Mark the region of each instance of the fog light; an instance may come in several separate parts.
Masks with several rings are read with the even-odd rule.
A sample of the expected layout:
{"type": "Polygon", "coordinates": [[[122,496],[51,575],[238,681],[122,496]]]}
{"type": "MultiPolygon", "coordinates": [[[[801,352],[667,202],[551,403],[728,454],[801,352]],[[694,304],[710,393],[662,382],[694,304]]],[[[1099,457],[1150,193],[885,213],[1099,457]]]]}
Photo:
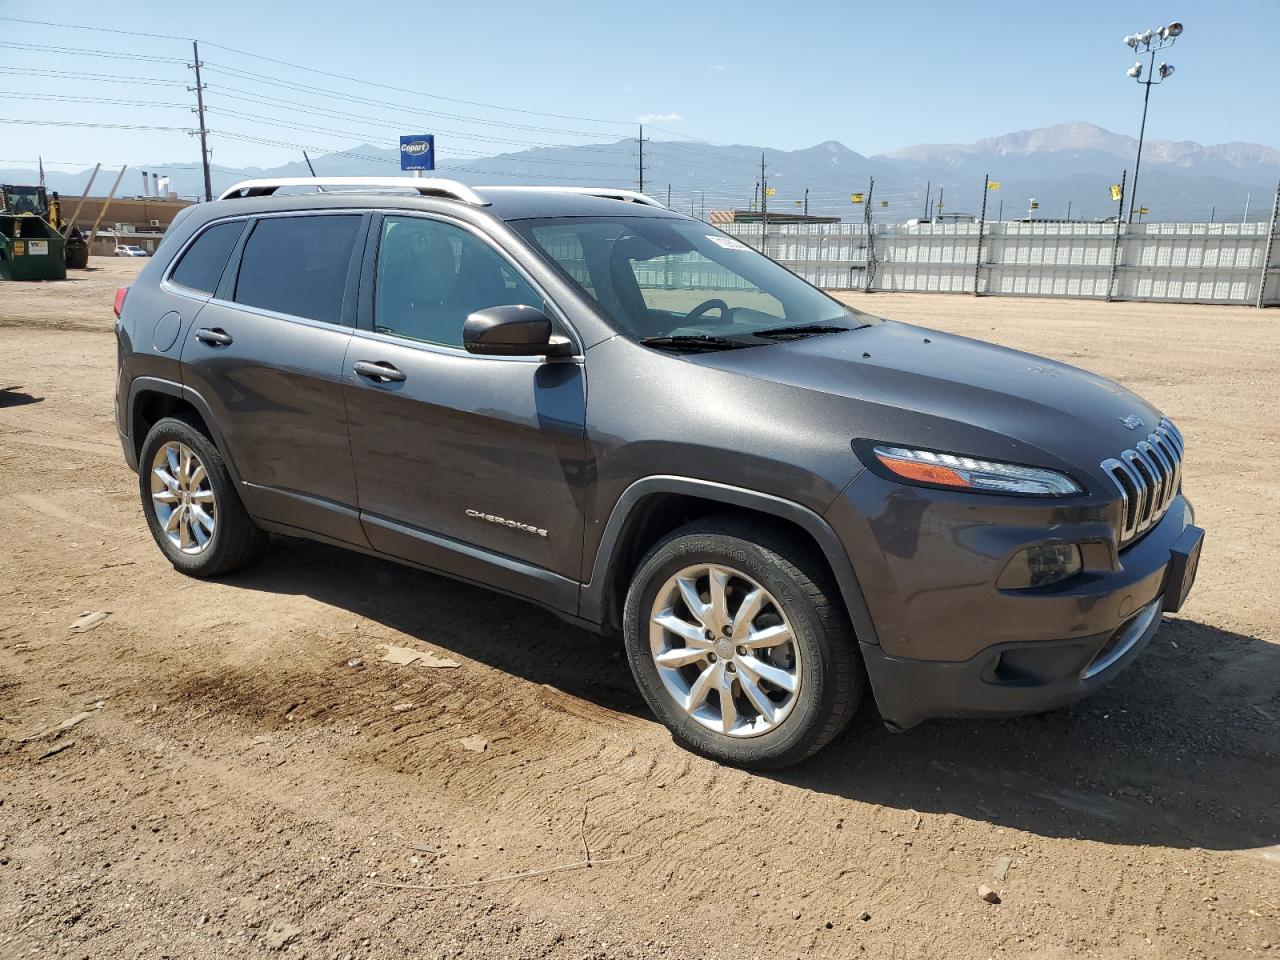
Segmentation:
{"type": "Polygon", "coordinates": [[[1081,552],[1075,544],[1044,544],[1022,550],[1013,557],[998,580],[997,587],[1004,589],[1020,589],[1046,586],[1066,579],[1080,572],[1082,568],[1081,552]]]}

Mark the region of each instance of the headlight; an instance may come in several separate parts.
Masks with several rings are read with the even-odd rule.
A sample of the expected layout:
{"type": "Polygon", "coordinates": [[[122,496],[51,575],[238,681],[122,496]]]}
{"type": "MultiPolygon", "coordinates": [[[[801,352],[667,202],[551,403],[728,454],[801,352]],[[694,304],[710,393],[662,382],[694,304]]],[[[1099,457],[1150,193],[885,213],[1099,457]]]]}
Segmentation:
{"type": "Polygon", "coordinates": [[[908,481],[978,491],[1039,496],[1065,496],[1083,492],[1081,487],[1064,474],[1048,469],[977,459],[961,455],[889,446],[878,445],[872,448],[875,457],[887,470],[908,481]]]}

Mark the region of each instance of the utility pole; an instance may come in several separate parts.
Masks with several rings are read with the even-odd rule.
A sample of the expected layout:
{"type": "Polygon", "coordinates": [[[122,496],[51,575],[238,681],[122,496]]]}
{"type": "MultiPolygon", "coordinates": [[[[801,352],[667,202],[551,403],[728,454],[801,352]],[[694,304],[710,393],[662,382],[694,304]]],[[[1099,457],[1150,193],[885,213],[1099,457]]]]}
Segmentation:
{"type": "Polygon", "coordinates": [[[943,201],[945,188],[940,186],[939,194],[935,208],[937,216],[941,216],[944,209],[944,205],[943,201]]]}
{"type": "Polygon", "coordinates": [[[807,217],[809,212],[808,201],[809,192],[809,188],[806,187],[804,193],[803,215],[807,217]]]}
{"type": "Polygon", "coordinates": [[[870,176],[864,211],[864,228],[866,235],[866,265],[864,279],[864,292],[870,292],[874,281],[876,262],[872,226],[872,207],[874,184],[874,178],[870,176]]]}
{"type": "Polygon", "coordinates": [[[975,297],[980,295],[979,286],[979,277],[981,268],[982,246],[983,235],[985,226],[985,214],[987,202],[987,197],[990,187],[989,173],[984,178],[983,196],[980,216],[975,263],[974,286],[973,293],[975,297]]]}
{"type": "Polygon", "coordinates": [[[639,192],[643,194],[645,185],[644,180],[645,171],[644,168],[644,146],[645,140],[643,132],[643,127],[642,123],[639,127],[638,177],[639,183],[639,192]]]}
{"type": "Polygon", "coordinates": [[[666,205],[670,210],[671,203],[672,185],[669,183],[667,187],[667,196],[666,205]]]}
{"type": "Polygon", "coordinates": [[[700,191],[700,219],[705,222],[706,218],[705,201],[705,190],[700,191]]]}
{"type": "Polygon", "coordinates": [[[924,217],[929,219],[930,212],[931,182],[932,181],[927,181],[925,202],[924,207],[924,217]]]}
{"type": "Polygon", "coordinates": [[[1071,219],[1072,202],[1070,200],[1067,207],[1066,219],[1069,223],[1071,219]]]}
{"type": "Polygon", "coordinates": [[[760,187],[760,183],[757,181],[753,189],[753,193],[750,210],[755,211],[757,208],[760,187]]]}
{"type": "Polygon", "coordinates": [[[998,222],[1002,223],[1003,201],[1002,197],[999,202],[998,213],[998,222]]]}
{"type": "Polygon", "coordinates": [[[212,201],[211,175],[207,142],[207,132],[203,99],[203,91],[204,87],[201,77],[201,64],[197,41],[193,41],[194,66],[196,85],[194,89],[197,96],[197,110],[199,125],[199,134],[201,149],[201,159],[203,170],[205,201],[212,201]]]}

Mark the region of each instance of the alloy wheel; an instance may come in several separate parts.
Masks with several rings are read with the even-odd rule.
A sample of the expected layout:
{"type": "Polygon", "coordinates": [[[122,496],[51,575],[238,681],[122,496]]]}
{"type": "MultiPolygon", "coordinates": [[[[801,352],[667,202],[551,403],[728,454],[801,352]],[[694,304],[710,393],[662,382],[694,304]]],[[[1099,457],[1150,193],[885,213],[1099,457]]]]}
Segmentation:
{"type": "Polygon", "coordinates": [[[650,616],[650,648],[659,677],[676,704],[701,725],[720,734],[736,737],[753,737],[772,731],[784,722],[796,704],[803,673],[801,655],[790,624],[779,602],[763,587],[739,571],[722,564],[701,564],[683,569],[670,578],[658,592],[650,616]]]}
{"type": "Polygon", "coordinates": [[[180,441],[168,441],[156,452],[151,467],[151,496],[152,506],[163,533],[171,545],[185,554],[196,555],[204,551],[212,541],[217,521],[217,504],[207,471],[196,452],[180,441]]]}

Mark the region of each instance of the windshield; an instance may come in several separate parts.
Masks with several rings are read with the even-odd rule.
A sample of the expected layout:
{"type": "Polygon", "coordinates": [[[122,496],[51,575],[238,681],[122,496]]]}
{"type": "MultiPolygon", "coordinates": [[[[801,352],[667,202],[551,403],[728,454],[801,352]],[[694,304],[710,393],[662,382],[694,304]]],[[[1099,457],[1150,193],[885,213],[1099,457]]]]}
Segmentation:
{"type": "Polygon", "coordinates": [[[794,326],[798,335],[857,328],[876,321],[840,303],[751,248],[701,222],[645,217],[577,218],[515,220],[510,225],[528,239],[604,310],[620,331],[639,341],[673,338],[725,338],[738,345],[769,342],[756,334],[776,334],[794,326]]]}

